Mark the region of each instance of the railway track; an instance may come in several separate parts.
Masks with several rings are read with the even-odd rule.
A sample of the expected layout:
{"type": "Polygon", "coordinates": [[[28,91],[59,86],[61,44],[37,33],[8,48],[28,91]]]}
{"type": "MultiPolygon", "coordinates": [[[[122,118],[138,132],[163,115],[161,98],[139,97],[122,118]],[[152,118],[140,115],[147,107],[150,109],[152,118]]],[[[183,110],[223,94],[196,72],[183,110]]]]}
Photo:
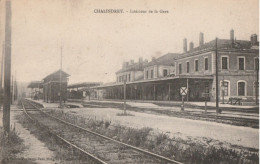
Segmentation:
{"type": "Polygon", "coordinates": [[[42,111],[38,105],[27,100],[23,100],[22,103],[23,109],[26,114],[31,120],[35,121],[49,129],[50,132],[66,144],[76,149],[90,158],[97,163],[157,163],[173,163],[180,164],[180,162],[176,161],[148,151],[121,142],[97,133],[76,125],[65,121],[58,118],[42,111]],[[27,108],[34,108],[38,111],[27,111],[27,108]]]}
{"type": "MultiPolygon", "coordinates": [[[[203,113],[182,112],[176,111],[167,111],[168,113],[166,114],[171,114],[177,117],[193,119],[209,120],[215,121],[218,122],[226,122],[237,125],[249,125],[255,128],[259,128],[259,120],[257,119],[245,118],[239,117],[225,116],[219,115],[215,115],[203,113]]],[[[93,107],[93,108],[97,107],[102,108],[107,107],[111,107],[108,105],[101,105],[85,103],[84,106],[89,107],[93,107]]],[[[158,110],[148,109],[156,112],[158,110]]],[[[157,112],[164,112],[161,110],[157,112]]],[[[147,110],[147,109],[141,109],[143,110],[147,110]]],[[[135,109],[134,111],[136,111],[135,109]]]]}

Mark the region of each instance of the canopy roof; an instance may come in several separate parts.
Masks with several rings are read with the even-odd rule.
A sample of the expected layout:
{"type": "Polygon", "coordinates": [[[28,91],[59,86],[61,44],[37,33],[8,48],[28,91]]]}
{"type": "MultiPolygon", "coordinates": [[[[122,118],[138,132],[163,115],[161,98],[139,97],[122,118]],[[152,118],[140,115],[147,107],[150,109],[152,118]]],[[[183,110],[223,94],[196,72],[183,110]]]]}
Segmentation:
{"type": "Polygon", "coordinates": [[[43,88],[43,82],[41,81],[34,81],[30,82],[30,84],[28,86],[28,88],[43,88]]]}
{"type": "Polygon", "coordinates": [[[85,87],[89,87],[98,86],[104,84],[101,82],[83,82],[81,83],[77,83],[68,85],[67,89],[68,88],[76,88],[85,87]]]}

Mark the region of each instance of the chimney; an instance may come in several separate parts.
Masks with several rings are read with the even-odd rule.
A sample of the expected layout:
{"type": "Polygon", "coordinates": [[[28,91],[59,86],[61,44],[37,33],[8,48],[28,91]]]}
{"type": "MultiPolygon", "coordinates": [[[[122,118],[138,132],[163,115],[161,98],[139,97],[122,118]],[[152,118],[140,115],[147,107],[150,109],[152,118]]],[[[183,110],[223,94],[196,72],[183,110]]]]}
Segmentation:
{"type": "Polygon", "coordinates": [[[251,44],[252,46],[257,45],[257,35],[256,34],[252,34],[251,37],[251,44]]]}
{"type": "Polygon", "coordinates": [[[204,43],[204,35],[201,31],[199,37],[199,46],[202,46],[204,43]]]}
{"type": "Polygon", "coordinates": [[[184,38],[183,43],[183,52],[186,53],[187,51],[187,40],[188,39],[184,38]]]}
{"type": "Polygon", "coordinates": [[[152,57],[152,61],[153,61],[157,58],[154,57],[152,57]]]}
{"type": "Polygon", "coordinates": [[[234,31],[235,30],[231,29],[230,34],[230,39],[232,44],[234,44],[234,31]]]}
{"type": "Polygon", "coordinates": [[[190,42],[190,49],[191,51],[194,47],[194,43],[192,42],[190,42]]]}

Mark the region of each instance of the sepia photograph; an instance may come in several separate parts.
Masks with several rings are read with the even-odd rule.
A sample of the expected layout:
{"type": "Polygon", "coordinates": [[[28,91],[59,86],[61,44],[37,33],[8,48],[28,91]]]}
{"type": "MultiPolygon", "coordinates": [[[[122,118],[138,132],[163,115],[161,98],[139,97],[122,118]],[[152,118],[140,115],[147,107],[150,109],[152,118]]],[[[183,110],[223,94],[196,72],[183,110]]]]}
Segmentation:
{"type": "Polygon", "coordinates": [[[259,0],[105,0],[0,0],[0,163],[9,164],[156,164],[259,164],[259,0]]]}

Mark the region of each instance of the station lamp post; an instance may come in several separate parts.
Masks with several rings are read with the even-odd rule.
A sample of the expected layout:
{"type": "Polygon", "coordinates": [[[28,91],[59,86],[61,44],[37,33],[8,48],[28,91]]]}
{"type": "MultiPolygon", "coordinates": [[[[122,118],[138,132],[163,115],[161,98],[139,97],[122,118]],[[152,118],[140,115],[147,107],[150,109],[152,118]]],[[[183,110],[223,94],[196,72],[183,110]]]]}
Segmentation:
{"type": "Polygon", "coordinates": [[[218,51],[217,44],[218,38],[216,38],[215,45],[215,61],[216,59],[215,63],[216,67],[215,65],[216,69],[215,67],[216,71],[216,112],[218,115],[219,111],[219,93],[218,78],[218,53],[217,49],[218,51]]]}
{"type": "Polygon", "coordinates": [[[256,100],[255,101],[257,102],[255,102],[257,106],[258,102],[258,98],[259,84],[259,58],[257,58],[255,63],[256,77],[256,81],[254,85],[255,85],[255,98],[256,100]]]}
{"type": "Polygon", "coordinates": [[[124,80],[124,115],[126,115],[126,77],[124,80]]]}

